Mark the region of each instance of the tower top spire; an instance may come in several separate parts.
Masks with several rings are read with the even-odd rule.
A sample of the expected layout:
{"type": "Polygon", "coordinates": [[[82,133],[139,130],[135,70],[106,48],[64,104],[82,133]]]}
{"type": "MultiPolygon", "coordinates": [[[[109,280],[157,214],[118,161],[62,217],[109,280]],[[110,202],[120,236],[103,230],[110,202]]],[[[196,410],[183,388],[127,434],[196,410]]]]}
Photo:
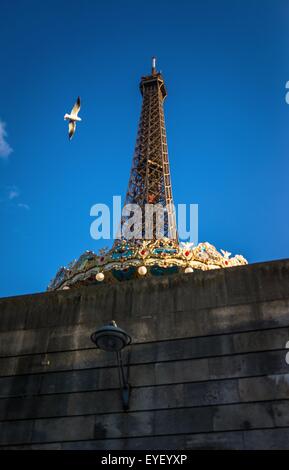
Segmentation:
{"type": "Polygon", "coordinates": [[[156,58],[154,55],[152,58],[152,75],[156,75],[157,71],[156,70],[156,58]]]}

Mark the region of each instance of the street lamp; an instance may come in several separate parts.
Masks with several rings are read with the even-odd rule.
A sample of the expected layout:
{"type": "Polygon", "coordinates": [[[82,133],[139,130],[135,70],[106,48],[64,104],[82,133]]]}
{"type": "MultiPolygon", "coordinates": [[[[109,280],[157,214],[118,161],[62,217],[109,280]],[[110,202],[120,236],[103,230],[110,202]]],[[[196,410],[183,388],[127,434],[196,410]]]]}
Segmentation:
{"type": "Polygon", "coordinates": [[[125,377],[121,351],[127,346],[131,343],[131,337],[123,330],[117,326],[116,322],[112,320],[109,324],[102,327],[94,332],[91,336],[91,341],[95,344],[97,348],[109,352],[116,352],[119,375],[120,387],[121,391],[122,401],[124,410],[128,410],[129,408],[130,386],[126,377],[125,377]]]}

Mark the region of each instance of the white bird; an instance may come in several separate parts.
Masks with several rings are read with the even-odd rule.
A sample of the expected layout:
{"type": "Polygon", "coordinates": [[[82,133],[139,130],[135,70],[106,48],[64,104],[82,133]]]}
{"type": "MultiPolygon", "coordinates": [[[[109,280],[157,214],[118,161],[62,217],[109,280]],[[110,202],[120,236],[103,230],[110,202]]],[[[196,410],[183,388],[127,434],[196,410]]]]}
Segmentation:
{"type": "Polygon", "coordinates": [[[73,107],[70,114],[67,114],[67,112],[64,116],[64,120],[69,120],[69,139],[70,141],[75,132],[76,126],[76,121],[81,121],[81,118],[77,116],[81,106],[80,97],[78,97],[76,102],[73,107]]]}

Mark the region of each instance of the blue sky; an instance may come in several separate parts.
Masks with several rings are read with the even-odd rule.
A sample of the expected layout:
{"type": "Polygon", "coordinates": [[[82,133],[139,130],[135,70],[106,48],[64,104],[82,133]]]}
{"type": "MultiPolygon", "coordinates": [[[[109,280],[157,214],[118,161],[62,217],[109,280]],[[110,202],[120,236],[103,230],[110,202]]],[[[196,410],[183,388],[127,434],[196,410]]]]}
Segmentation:
{"type": "Polygon", "coordinates": [[[195,0],[159,0],[133,1],[63,0],[42,2],[30,0],[1,0],[0,29],[0,251],[0,297],[43,291],[58,269],[88,249],[97,250],[108,242],[90,238],[90,207],[97,202],[111,204],[113,195],[125,195],[134,146],[141,103],[138,87],[140,76],[149,72],[151,55],[156,55],[167,84],[168,94],[165,110],[174,199],[176,203],[199,203],[199,241],[207,241],[234,254],[241,253],[252,263],[288,257],[289,224],[288,219],[289,187],[288,183],[289,107],[285,101],[285,85],[289,78],[289,0],[195,0]],[[78,95],[82,98],[81,123],[73,140],[69,142],[63,116],[71,107],[78,95]]]}

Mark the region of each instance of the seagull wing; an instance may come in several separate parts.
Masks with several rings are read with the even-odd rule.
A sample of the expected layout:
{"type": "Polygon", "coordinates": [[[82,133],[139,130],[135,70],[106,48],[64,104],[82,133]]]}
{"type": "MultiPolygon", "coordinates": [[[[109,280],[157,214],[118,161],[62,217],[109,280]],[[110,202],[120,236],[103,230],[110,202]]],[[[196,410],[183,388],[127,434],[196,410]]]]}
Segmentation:
{"type": "Polygon", "coordinates": [[[73,136],[75,132],[76,126],[76,122],[74,121],[69,121],[69,139],[70,141],[73,136]]]}
{"type": "Polygon", "coordinates": [[[71,115],[76,115],[76,117],[80,109],[81,105],[80,97],[78,97],[76,102],[71,111],[71,115]]]}

